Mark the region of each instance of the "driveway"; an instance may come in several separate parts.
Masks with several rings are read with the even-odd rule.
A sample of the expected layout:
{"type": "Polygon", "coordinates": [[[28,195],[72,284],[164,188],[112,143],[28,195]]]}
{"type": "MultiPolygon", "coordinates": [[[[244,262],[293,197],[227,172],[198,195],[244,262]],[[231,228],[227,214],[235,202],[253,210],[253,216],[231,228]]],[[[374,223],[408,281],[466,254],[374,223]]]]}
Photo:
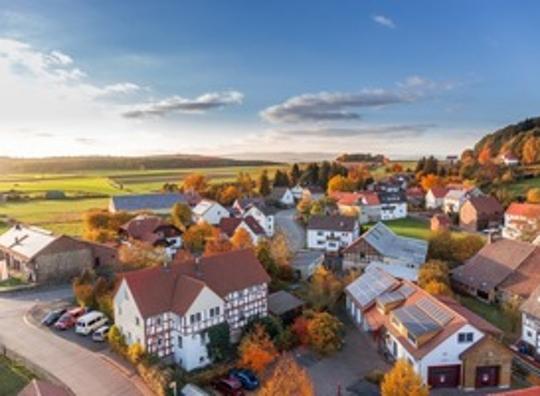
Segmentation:
{"type": "Polygon", "coordinates": [[[275,215],[276,229],[284,233],[289,241],[289,246],[293,253],[295,253],[304,248],[306,240],[306,233],[304,227],[295,220],[296,212],[296,208],[278,211],[275,215]]]}
{"type": "Polygon", "coordinates": [[[93,352],[70,341],[32,324],[24,315],[36,304],[68,298],[71,294],[71,288],[64,287],[52,290],[24,292],[8,295],[0,295],[0,343],[5,345],[18,354],[50,373],[64,383],[78,396],[109,395],[148,395],[152,394],[135,374],[127,370],[105,354],[93,352]]]}

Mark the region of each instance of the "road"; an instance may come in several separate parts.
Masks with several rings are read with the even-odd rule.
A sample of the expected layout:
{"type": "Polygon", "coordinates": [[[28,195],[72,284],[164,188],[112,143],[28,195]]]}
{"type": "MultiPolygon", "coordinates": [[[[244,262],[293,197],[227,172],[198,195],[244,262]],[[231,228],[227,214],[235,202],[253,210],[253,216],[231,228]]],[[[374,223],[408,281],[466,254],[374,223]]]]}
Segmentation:
{"type": "Polygon", "coordinates": [[[304,248],[306,240],[306,235],[305,230],[295,219],[296,209],[289,209],[287,210],[282,210],[276,213],[275,217],[276,225],[277,230],[282,231],[286,236],[289,241],[290,249],[295,253],[304,248]]]}
{"type": "Polygon", "coordinates": [[[149,395],[153,394],[142,384],[140,379],[119,368],[101,355],[93,352],[63,338],[35,326],[25,319],[25,315],[36,303],[63,299],[71,296],[71,288],[64,287],[52,290],[25,292],[8,295],[0,295],[0,342],[57,378],[70,388],[77,396],[114,395],[149,395]]]}

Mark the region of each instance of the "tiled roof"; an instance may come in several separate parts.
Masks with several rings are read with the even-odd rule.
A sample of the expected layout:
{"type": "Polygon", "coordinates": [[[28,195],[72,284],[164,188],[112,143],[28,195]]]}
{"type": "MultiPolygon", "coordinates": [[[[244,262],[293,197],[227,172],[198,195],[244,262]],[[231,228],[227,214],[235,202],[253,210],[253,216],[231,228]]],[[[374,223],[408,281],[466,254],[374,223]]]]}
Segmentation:
{"type": "Polygon", "coordinates": [[[537,286],[524,303],[521,305],[520,310],[537,318],[540,318],[540,283],[537,286]]]}
{"type": "Polygon", "coordinates": [[[128,234],[128,236],[134,239],[154,244],[160,237],[156,232],[159,227],[171,227],[176,228],[160,217],[147,215],[139,215],[129,221],[120,227],[124,231],[128,234]]]}
{"type": "Polygon", "coordinates": [[[321,230],[341,232],[352,232],[357,224],[356,218],[352,217],[342,216],[324,216],[319,215],[311,217],[308,223],[307,228],[311,230],[321,230]]]}
{"type": "Polygon", "coordinates": [[[224,218],[220,220],[219,226],[220,230],[229,237],[233,236],[236,230],[243,221],[255,235],[264,235],[265,231],[255,219],[253,216],[248,216],[244,218],[224,218]]]}
{"type": "Polygon", "coordinates": [[[172,208],[177,203],[189,203],[186,195],[178,193],[165,193],[163,194],[151,194],[131,195],[113,196],[111,199],[116,211],[128,211],[126,212],[149,210],[167,210],[172,208]]]}
{"type": "Polygon", "coordinates": [[[331,198],[335,199],[338,204],[349,206],[352,205],[379,205],[380,203],[379,198],[377,193],[369,191],[360,191],[358,192],[334,192],[330,194],[331,198]]]}
{"type": "Polygon", "coordinates": [[[158,266],[130,272],[123,274],[123,278],[127,283],[143,318],[170,311],[183,315],[191,305],[205,285],[223,298],[231,292],[240,290],[270,281],[269,277],[251,250],[239,250],[198,259],[176,260],[168,267],[158,266]]]}
{"type": "Polygon", "coordinates": [[[275,315],[281,315],[299,308],[304,305],[304,301],[292,294],[283,290],[268,295],[268,308],[269,312],[275,315]]]}
{"type": "Polygon", "coordinates": [[[516,216],[521,216],[531,218],[535,218],[540,219],[540,204],[522,203],[512,202],[506,211],[506,214],[516,216]]]}
{"type": "Polygon", "coordinates": [[[485,196],[481,196],[473,197],[469,198],[467,202],[469,202],[475,209],[478,215],[491,215],[495,213],[503,213],[503,208],[501,204],[492,196],[487,195],[485,196]]]}
{"type": "Polygon", "coordinates": [[[447,193],[448,193],[448,189],[443,187],[434,187],[429,190],[435,198],[444,198],[447,193]]]}
{"type": "Polygon", "coordinates": [[[406,193],[407,197],[414,198],[423,198],[425,195],[425,193],[423,189],[419,187],[411,187],[406,190],[406,193]]]}

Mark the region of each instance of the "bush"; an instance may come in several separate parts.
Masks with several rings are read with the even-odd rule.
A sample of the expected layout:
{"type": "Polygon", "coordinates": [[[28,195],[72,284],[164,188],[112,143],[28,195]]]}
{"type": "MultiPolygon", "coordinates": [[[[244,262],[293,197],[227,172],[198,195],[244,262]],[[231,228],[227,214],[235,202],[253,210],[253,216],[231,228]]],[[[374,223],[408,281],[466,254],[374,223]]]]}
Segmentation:
{"type": "Polygon", "coordinates": [[[143,359],[144,355],[144,350],[142,346],[138,343],[133,343],[135,344],[130,345],[127,350],[127,355],[129,360],[132,364],[136,364],[140,362],[143,359]]]}
{"type": "Polygon", "coordinates": [[[184,373],[181,380],[186,383],[193,383],[197,384],[201,386],[205,386],[209,385],[218,378],[226,376],[231,369],[235,367],[233,363],[218,363],[220,364],[215,364],[208,368],[193,371],[188,373],[184,373]]]}
{"type": "Polygon", "coordinates": [[[155,395],[160,396],[164,396],[168,394],[169,385],[174,378],[174,374],[173,370],[161,364],[148,365],[144,360],[136,366],[137,371],[145,383],[148,385],[155,395]]]}
{"type": "Polygon", "coordinates": [[[109,344],[113,350],[124,357],[127,351],[127,346],[124,335],[120,331],[116,325],[112,325],[110,329],[108,335],[108,340],[109,344]]]}

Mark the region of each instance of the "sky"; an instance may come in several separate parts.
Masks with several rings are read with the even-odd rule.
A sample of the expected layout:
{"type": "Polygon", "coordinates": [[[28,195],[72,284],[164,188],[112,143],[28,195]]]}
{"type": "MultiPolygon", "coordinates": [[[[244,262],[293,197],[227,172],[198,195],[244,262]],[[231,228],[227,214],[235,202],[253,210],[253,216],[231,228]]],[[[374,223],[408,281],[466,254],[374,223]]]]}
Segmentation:
{"type": "Polygon", "coordinates": [[[0,0],[0,155],[31,157],[67,155],[97,155],[198,154],[274,158],[285,153],[324,153],[365,152],[380,153],[399,159],[431,154],[442,156],[459,153],[486,133],[537,114],[540,101],[540,1],[459,0],[443,1],[420,0],[266,1],[149,1],[0,0]]]}

